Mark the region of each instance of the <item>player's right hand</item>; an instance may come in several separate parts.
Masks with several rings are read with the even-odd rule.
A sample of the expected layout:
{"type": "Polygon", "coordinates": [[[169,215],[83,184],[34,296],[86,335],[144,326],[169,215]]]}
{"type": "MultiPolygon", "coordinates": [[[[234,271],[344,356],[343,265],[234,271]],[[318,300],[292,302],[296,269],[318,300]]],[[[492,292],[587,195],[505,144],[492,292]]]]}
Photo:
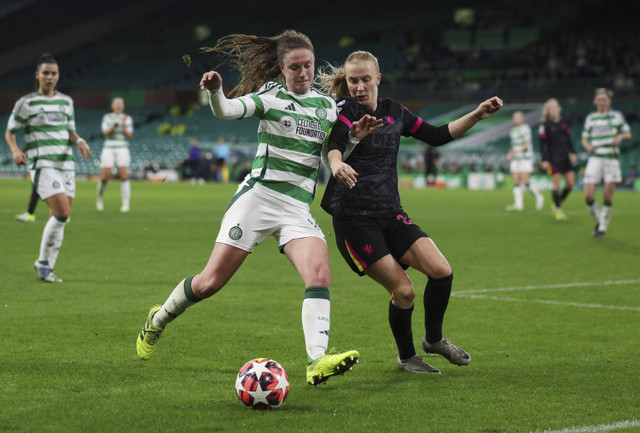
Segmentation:
{"type": "Polygon", "coordinates": [[[14,164],[18,166],[25,165],[27,164],[27,158],[24,152],[23,152],[19,150],[13,153],[13,160],[14,164]]]}
{"type": "Polygon", "coordinates": [[[203,91],[204,89],[211,90],[215,90],[219,89],[222,85],[222,78],[220,74],[214,71],[209,71],[204,74],[200,82],[200,87],[203,91]]]}
{"type": "Polygon", "coordinates": [[[335,167],[331,167],[333,173],[333,177],[337,180],[345,185],[350,189],[351,189],[356,185],[358,173],[349,165],[343,162],[339,161],[335,165],[335,167]]]}

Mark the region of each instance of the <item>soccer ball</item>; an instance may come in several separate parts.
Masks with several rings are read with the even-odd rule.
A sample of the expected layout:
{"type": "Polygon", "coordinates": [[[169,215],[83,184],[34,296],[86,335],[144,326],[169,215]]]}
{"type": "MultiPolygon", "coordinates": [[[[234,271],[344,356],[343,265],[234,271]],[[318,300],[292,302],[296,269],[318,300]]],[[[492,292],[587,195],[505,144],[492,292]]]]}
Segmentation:
{"type": "Polygon", "coordinates": [[[257,358],[248,362],[239,370],[235,384],[236,392],[238,397],[246,407],[250,407],[261,410],[274,409],[280,407],[283,403],[289,391],[289,383],[287,374],[284,368],[277,362],[273,360],[264,358],[257,358]]]}

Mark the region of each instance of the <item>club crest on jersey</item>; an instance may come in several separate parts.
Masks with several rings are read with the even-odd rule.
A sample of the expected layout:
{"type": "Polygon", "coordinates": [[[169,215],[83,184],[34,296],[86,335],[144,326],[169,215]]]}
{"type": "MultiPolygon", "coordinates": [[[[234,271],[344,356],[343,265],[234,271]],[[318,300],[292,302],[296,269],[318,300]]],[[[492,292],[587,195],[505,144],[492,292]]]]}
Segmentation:
{"type": "Polygon", "coordinates": [[[290,132],[294,130],[296,126],[296,123],[294,118],[290,116],[284,116],[280,119],[279,124],[281,129],[285,132],[290,132]]]}
{"type": "Polygon", "coordinates": [[[229,231],[229,237],[233,240],[237,240],[241,238],[243,234],[243,232],[239,225],[232,227],[229,231]]]}
{"type": "Polygon", "coordinates": [[[327,118],[327,113],[325,109],[321,107],[317,107],[319,108],[316,108],[316,115],[318,118],[323,120],[327,118]]]}

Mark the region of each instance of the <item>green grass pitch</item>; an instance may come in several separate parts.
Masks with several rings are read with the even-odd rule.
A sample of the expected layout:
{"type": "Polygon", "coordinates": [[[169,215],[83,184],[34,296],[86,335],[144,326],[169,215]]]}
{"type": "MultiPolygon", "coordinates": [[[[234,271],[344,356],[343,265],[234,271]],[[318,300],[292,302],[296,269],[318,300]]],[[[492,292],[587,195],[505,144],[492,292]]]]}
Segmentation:
{"type": "MultiPolygon", "coordinates": [[[[327,236],[332,270],[332,321],[330,346],[359,349],[362,361],[348,373],[316,388],[305,384],[306,357],[300,317],[304,288],[297,274],[271,238],[257,248],[222,292],[195,306],[167,327],[152,360],[139,361],[133,343],[151,305],[163,302],[181,278],[201,271],[209,256],[227,203],[236,186],[133,183],[131,213],[119,213],[119,181],[109,182],[102,214],[95,210],[95,183],[80,181],[56,270],[64,284],[41,283],[33,269],[48,208],[40,202],[35,224],[20,224],[13,216],[25,210],[31,186],[27,180],[0,180],[2,203],[0,210],[0,432],[378,432],[401,431],[429,432],[640,431],[640,259],[640,196],[631,192],[616,192],[611,225],[605,239],[592,238],[593,225],[580,191],[574,191],[566,201],[567,221],[554,221],[547,202],[543,211],[534,211],[532,196],[525,197],[526,210],[516,214],[502,210],[512,201],[511,191],[401,190],[405,210],[434,240],[454,269],[454,290],[445,319],[445,335],[473,356],[468,367],[451,366],[443,358],[431,357],[426,360],[443,371],[442,375],[414,375],[395,368],[396,351],[387,320],[388,295],[378,284],[352,273],[337,252],[329,216],[315,202],[311,210],[327,236]],[[291,389],[283,408],[269,412],[246,410],[234,394],[235,375],[244,362],[258,356],[280,361],[289,374],[291,389]]],[[[426,278],[410,271],[417,295],[413,324],[414,340],[419,353],[424,323],[422,299],[426,278]]]]}

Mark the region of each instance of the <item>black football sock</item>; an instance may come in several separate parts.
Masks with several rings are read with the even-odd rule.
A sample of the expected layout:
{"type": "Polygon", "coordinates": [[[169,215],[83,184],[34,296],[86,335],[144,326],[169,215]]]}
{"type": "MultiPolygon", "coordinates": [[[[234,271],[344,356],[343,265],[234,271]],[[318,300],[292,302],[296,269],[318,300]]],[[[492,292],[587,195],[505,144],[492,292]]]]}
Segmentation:
{"type": "Polygon", "coordinates": [[[556,207],[560,207],[561,203],[559,192],[560,191],[554,190],[552,190],[552,199],[556,207]]]}
{"type": "Polygon", "coordinates": [[[560,198],[560,202],[564,201],[571,191],[572,190],[568,188],[564,188],[562,191],[560,198]]]}
{"type": "Polygon", "coordinates": [[[442,327],[445,313],[451,293],[453,274],[447,277],[441,278],[429,278],[424,294],[423,299],[425,310],[425,319],[426,339],[428,343],[436,343],[442,339],[442,327]]]}
{"type": "Polygon", "coordinates": [[[416,354],[413,342],[412,330],[411,325],[412,313],[414,308],[413,304],[409,309],[404,309],[397,307],[391,302],[389,304],[389,323],[398,348],[399,356],[402,361],[412,357],[416,354]]]}

